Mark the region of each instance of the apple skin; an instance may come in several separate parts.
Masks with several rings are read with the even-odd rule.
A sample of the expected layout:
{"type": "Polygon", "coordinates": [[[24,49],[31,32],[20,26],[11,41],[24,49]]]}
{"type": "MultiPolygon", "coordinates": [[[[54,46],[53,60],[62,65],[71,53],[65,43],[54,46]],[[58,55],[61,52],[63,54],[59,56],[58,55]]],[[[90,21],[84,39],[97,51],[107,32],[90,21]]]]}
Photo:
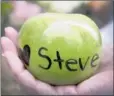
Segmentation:
{"type": "Polygon", "coordinates": [[[26,56],[28,60],[28,64],[25,64],[26,68],[31,72],[36,79],[43,81],[50,84],[57,85],[64,85],[77,84],[88,78],[94,74],[98,68],[100,64],[99,63],[100,59],[101,58],[98,58],[94,63],[95,67],[91,67],[91,64],[92,56],[97,53],[99,57],[100,55],[102,47],[102,43],[101,36],[99,30],[97,26],[91,19],[84,15],[80,14],[71,14],[49,13],[45,13],[38,16],[33,17],[25,22],[22,27],[19,33],[18,43],[23,55],[23,49],[25,45],[29,45],[30,49],[29,50],[30,52],[28,57],[26,56]],[[47,56],[51,59],[52,63],[50,68],[47,70],[40,67],[38,66],[40,65],[46,67],[47,67],[49,62],[46,58],[42,58],[42,57],[38,55],[38,52],[41,47],[45,47],[49,51],[43,50],[42,49],[42,54],[47,56]],[[69,65],[72,69],[76,69],[78,71],[69,71],[66,67],[65,63],[68,59],[72,59],[72,58],[76,60],[77,64],[69,65]],[[64,61],[63,63],[62,61],[62,69],[59,68],[59,66],[58,62],[54,62],[54,59],[57,59],[56,54],[57,50],[64,61]],[[85,68],[83,71],[80,69],[79,62],[79,58],[81,58],[82,64],[85,68]],[[86,65],[85,67],[85,63],[87,60],[88,56],[90,57],[86,65]]]}

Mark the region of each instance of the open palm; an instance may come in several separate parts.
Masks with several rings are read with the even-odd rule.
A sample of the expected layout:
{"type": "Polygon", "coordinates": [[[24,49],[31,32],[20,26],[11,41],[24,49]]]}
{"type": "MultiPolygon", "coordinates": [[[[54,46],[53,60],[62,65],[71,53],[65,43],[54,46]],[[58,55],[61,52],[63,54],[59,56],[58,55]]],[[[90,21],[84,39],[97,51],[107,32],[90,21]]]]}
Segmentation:
{"type": "Polygon", "coordinates": [[[105,46],[108,48],[103,48],[102,52],[102,56],[100,64],[100,67],[95,75],[77,85],[58,86],[53,86],[43,82],[35,79],[25,68],[24,70],[24,67],[21,61],[18,56],[17,48],[17,40],[18,34],[16,30],[11,27],[7,27],[9,28],[5,28],[5,37],[2,37],[1,39],[1,43],[3,52],[2,55],[6,58],[11,69],[14,74],[15,78],[29,90],[34,92],[33,93],[31,92],[32,95],[38,94],[39,95],[112,95],[113,93],[113,56],[112,49],[113,51],[113,46],[105,46]]]}

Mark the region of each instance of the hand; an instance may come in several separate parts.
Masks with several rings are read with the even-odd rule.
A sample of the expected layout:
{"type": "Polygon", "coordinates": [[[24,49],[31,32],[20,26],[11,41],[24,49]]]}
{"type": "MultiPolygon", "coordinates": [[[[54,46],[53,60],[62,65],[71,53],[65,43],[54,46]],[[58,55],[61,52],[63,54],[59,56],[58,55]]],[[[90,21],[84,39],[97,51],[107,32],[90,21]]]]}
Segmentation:
{"type": "Polygon", "coordinates": [[[43,82],[35,79],[24,67],[21,61],[18,56],[17,48],[17,40],[18,34],[16,30],[11,27],[7,27],[9,28],[5,28],[5,37],[2,37],[1,39],[1,43],[3,52],[2,56],[6,58],[11,69],[14,74],[15,78],[22,84],[27,88],[35,92],[31,93],[32,95],[36,94],[41,95],[112,95],[113,93],[113,52],[113,46],[109,47],[110,46],[106,46],[109,48],[103,48],[101,62],[100,67],[95,75],[77,85],[61,86],[53,86],[43,82]]]}

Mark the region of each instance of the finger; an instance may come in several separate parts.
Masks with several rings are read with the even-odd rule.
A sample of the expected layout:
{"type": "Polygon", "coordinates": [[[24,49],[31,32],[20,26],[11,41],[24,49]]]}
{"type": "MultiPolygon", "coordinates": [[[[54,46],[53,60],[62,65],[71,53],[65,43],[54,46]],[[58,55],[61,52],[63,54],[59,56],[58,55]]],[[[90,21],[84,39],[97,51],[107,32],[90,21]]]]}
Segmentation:
{"type": "Polygon", "coordinates": [[[113,71],[105,71],[107,72],[103,72],[96,75],[87,80],[86,80],[78,85],[77,87],[77,91],[79,94],[80,95],[111,95],[113,92],[113,71]]]}
{"type": "Polygon", "coordinates": [[[5,36],[8,37],[17,47],[17,43],[18,33],[15,29],[11,27],[7,27],[6,29],[5,27],[5,36]]]}
{"type": "Polygon", "coordinates": [[[59,95],[77,95],[78,94],[76,90],[75,86],[71,85],[73,86],[70,85],[68,86],[60,86],[56,87],[57,93],[59,93],[59,95]]]}
{"type": "Polygon", "coordinates": [[[19,81],[22,86],[23,89],[24,87],[24,90],[27,90],[27,94],[32,95],[38,95],[38,93],[36,89],[36,83],[35,78],[31,75],[29,71],[25,70],[17,76],[17,80],[19,81]]]}
{"type": "Polygon", "coordinates": [[[25,71],[22,63],[21,61],[20,61],[18,57],[11,52],[8,52],[4,53],[4,54],[7,59],[8,63],[12,70],[12,71],[16,77],[16,79],[17,77],[19,81],[23,84],[29,88],[32,88],[39,92],[39,93],[47,95],[48,94],[54,94],[55,95],[56,94],[54,88],[53,88],[49,85],[37,80],[35,80],[33,76],[26,70],[25,71]]]}
{"type": "Polygon", "coordinates": [[[17,76],[25,70],[23,65],[21,61],[18,57],[18,56],[13,53],[10,51],[6,51],[4,54],[4,58],[5,56],[7,63],[8,61],[8,64],[15,76],[17,76]]]}
{"type": "Polygon", "coordinates": [[[48,84],[41,81],[37,80],[36,85],[36,89],[39,94],[44,95],[48,95],[46,94],[51,95],[57,95],[57,93],[54,87],[48,84]]]}
{"type": "Polygon", "coordinates": [[[6,37],[2,37],[1,40],[1,44],[3,53],[7,51],[11,51],[13,53],[17,55],[17,51],[15,46],[11,40],[6,37]]]}
{"type": "Polygon", "coordinates": [[[21,84],[25,85],[28,89],[31,88],[35,90],[36,90],[36,83],[35,78],[27,71],[29,70],[24,70],[24,71],[19,74],[18,74],[17,78],[21,84]]]}
{"type": "Polygon", "coordinates": [[[108,45],[108,47],[106,46],[103,48],[100,60],[100,65],[97,71],[96,70],[96,74],[97,74],[104,71],[109,70],[113,70],[113,46],[112,45],[108,45]]]}
{"type": "Polygon", "coordinates": [[[33,92],[34,92],[34,94],[38,93],[35,91],[32,91],[31,89],[32,89],[36,90],[35,86],[36,86],[35,78],[26,70],[25,70],[23,65],[21,61],[16,55],[11,52],[8,52],[8,51],[4,53],[4,57],[5,57],[8,63],[8,64],[12,71],[14,75],[16,80],[17,80],[22,84],[25,86],[26,86],[26,88],[30,91],[31,90],[31,95],[32,93],[33,92]]]}

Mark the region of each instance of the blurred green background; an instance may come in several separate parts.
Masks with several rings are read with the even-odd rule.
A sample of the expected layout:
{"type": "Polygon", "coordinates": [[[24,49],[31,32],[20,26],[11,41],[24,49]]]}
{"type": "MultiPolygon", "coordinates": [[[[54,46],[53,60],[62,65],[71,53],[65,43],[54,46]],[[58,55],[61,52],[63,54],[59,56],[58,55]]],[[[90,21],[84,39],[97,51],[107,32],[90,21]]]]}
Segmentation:
{"type": "MultiPolygon", "coordinates": [[[[94,20],[100,29],[103,40],[103,44],[104,46],[107,44],[113,44],[113,6],[113,1],[75,1],[31,1],[18,1],[14,0],[10,1],[1,1],[1,35],[4,36],[4,28],[10,26],[14,27],[18,32],[21,26],[25,21],[33,16],[37,15],[41,13],[49,12],[66,13],[72,13],[74,14],[79,13],[84,14],[88,16],[94,20]]],[[[1,89],[2,95],[27,95],[28,93],[22,86],[17,83],[13,77],[12,72],[10,71],[6,61],[2,58],[1,71],[2,72],[1,77],[1,83],[2,91],[1,89]]]]}

